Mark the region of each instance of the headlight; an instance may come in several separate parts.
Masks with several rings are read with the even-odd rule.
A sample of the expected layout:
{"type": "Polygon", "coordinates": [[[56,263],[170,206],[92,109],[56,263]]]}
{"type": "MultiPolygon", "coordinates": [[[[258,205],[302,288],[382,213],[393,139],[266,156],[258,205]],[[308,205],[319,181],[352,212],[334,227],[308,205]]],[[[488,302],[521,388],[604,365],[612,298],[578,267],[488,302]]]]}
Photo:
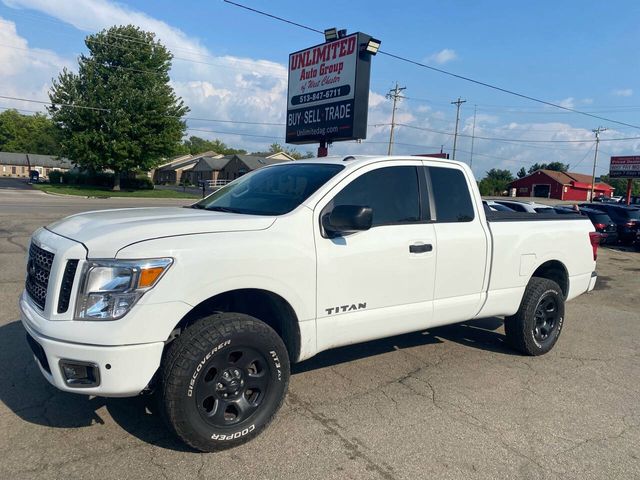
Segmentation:
{"type": "Polygon", "coordinates": [[[146,291],[154,287],[173,261],[170,257],[158,259],[130,260],[98,260],[86,262],[83,268],[79,291],[76,303],[75,316],[76,320],[115,320],[123,317],[146,291]]]}

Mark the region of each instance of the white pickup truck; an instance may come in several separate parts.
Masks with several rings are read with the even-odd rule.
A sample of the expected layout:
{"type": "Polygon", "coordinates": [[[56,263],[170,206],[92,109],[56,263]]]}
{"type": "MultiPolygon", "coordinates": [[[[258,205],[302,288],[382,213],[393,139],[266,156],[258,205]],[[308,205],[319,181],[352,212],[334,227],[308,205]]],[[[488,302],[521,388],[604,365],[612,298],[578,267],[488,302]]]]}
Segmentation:
{"type": "Polygon", "coordinates": [[[89,212],[71,216],[36,231],[31,239],[25,289],[19,301],[27,339],[45,379],[61,390],[99,396],[131,396],[154,391],[170,428],[186,443],[203,452],[232,447],[253,438],[266,427],[281,406],[287,390],[291,362],[299,362],[331,348],[483,317],[505,316],[506,337],[514,348],[529,356],[546,353],[555,345],[564,323],[564,303],[594,288],[598,238],[586,217],[485,211],[471,170],[459,162],[419,157],[349,157],[298,161],[265,167],[238,179],[189,208],[139,208],[89,212]]]}

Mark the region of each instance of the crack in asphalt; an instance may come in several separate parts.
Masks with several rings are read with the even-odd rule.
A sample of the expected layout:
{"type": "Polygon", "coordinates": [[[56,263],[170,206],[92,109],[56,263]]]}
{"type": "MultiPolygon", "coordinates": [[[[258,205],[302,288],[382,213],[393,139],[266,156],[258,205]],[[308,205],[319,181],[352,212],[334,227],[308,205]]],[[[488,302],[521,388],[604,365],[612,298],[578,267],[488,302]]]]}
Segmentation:
{"type": "Polygon", "coordinates": [[[375,461],[366,454],[363,450],[365,448],[363,443],[356,439],[350,439],[341,433],[337,420],[328,417],[314,410],[311,404],[300,399],[295,393],[289,392],[289,402],[293,407],[297,407],[301,410],[300,414],[317,422],[328,432],[336,437],[341,443],[346,451],[350,454],[350,458],[359,459],[365,463],[367,470],[375,472],[382,478],[386,480],[396,480],[395,473],[392,467],[384,462],[380,464],[375,461]]]}

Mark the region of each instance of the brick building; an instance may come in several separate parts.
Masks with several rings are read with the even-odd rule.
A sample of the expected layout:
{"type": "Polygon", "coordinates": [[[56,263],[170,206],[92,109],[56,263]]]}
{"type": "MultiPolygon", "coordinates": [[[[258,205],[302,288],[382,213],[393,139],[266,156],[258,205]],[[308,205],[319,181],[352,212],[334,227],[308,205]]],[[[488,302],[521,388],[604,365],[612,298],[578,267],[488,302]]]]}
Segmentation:
{"type": "MultiPolygon", "coordinates": [[[[563,172],[541,169],[514,181],[509,184],[509,191],[511,195],[515,189],[515,196],[522,197],[530,197],[551,198],[560,200],[581,201],[586,201],[590,200],[592,180],[593,176],[571,172],[563,172]]],[[[609,197],[613,195],[614,188],[607,184],[600,182],[596,182],[594,189],[594,197],[602,196],[609,197]]]]}
{"type": "Polygon", "coordinates": [[[0,176],[7,177],[15,177],[28,178],[30,170],[38,171],[40,178],[48,178],[49,172],[53,170],[66,171],[74,167],[69,160],[65,158],[47,155],[32,154],[9,152],[0,152],[0,176]]]}

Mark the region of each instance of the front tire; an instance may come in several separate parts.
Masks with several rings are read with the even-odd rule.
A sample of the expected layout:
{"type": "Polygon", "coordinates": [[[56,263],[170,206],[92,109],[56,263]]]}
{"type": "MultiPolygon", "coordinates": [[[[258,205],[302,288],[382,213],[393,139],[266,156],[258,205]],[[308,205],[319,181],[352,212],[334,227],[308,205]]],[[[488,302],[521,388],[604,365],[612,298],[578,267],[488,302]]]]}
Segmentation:
{"type": "Polygon", "coordinates": [[[545,354],[553,348],[558,339],[564,323],[565,301],[562,291],[556,282],[543,278],[533,277],[527,286],[518,311],[515,315],[505,318],[505,331],[508,343],[515,349],[526,355],[535,356],[545,354]]]}
{"type": "Polygon", "coordinates": [[[282,405],[287,390],[290,372],[288,354],[282,340],[272,328],[255,318],[240,313],[219,313],[199,320],[185,330],[169,347],[162,364],[162,381],[160,396],[164,416],[171,430],[184,442],[199,451],[208,452],[235,447],[252,439],[266,428],[282,405]]]}

